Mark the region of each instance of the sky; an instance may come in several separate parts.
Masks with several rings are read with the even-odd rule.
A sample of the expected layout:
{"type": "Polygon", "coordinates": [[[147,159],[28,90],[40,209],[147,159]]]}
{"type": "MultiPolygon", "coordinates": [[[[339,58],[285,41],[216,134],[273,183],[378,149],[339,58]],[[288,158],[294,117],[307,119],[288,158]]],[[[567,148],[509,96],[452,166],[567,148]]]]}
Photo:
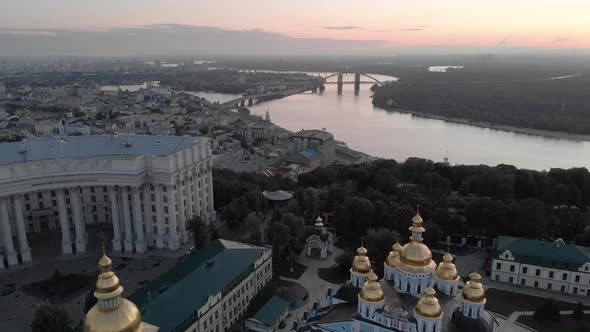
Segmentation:
{"type": "Polygon", "coordinates": [[[320,53],[332,51],[357,53],[361,52],[376,53],[392,50],[429,50],[489,52],[500,52],[514,49],[555,50],[590,49],[590,0],[303,0],[93,0],[0,0],[0,55],[9,54],[15,55],[41,51],[70,53],[111,52],[131,53],[153,52],[159,49],[150,43],[151,37],[174,52],[237,53],[276,52],[320,53]],[[228,43],[237,43],[239,47],[230,47],[228,43]]]}

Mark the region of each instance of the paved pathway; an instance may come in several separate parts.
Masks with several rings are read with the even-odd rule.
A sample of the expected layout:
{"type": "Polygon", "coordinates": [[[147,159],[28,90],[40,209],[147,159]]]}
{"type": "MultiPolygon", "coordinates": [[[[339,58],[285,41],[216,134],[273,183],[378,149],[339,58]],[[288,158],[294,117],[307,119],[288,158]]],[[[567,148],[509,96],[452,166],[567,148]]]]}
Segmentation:
{"type": "Polygon", "coordinates": [[[581,296],[561,293],[556,291],[552,291],[536,288],[525,287],[517,285],[498,282],[489,279],[489,277],[485,277],[484,282],[486,287],[498,289],[512,292],[540,297],[545,298],[550,298],[564,302],[575,303],[581,302],[585,305],[590,305],[590,298],[586,296],[581,296]]]}
{"type": "MultiPolygon", "coordinates": [[[[533,316],[535,311],[514,311],[506,320],[500,319],[501,322],[499,332],[524,332],[537,331],[534,329],[519,323],[517,321],[520,316],[533,316]]],[[[564,310],[559,312],[562,315],[572,315],[574,310],[564,310]]],[[[590,310],[585,310],[584,313],[586,314],[590,314],[590,310]]]]}
{"type": "Polygon", "coordinates": [[[293,322],[301,318],[304,312],[309,311],[315,301],[320,302],[320,305],[325,305],[325,295],[328,288],[338,289],[340,285],[330,283],[319,278],[318,273],[318,268],[326,268],[335,265],[335,257],[339,255],[342,251],[338,248],[334,247],[334,252],[325,260],[323,260],[307,257],[304,249],[297,259],[297,263],[307,266],[306,270],[299,279],[293,279],[281,277],[280,279],[297,282],[306,288],[309,293],[308,301],[301,307],[290,312],[288,316],[285,320],[285,328],[281,329],[281,331],[289,331],[293,324],[293,322]]]}

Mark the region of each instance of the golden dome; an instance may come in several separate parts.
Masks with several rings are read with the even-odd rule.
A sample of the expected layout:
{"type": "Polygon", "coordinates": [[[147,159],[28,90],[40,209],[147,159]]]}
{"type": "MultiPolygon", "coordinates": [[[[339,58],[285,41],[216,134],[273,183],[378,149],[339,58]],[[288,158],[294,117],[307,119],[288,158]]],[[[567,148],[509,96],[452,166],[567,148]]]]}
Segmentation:
{"type": "Polygon", "coordinates": [[[417,212],[412,221],[412,226],[409,228],[412,233],[411,241],[403,246],[400,251],[399,258],[399,262],[396,266],[401,270],[409,273],[424,274],[433,273],[436,269],[436,264],[432,259],[432,254],[428,246],[422,243],[421,235],[425,230],[422,226],[423,221],[418,212],[417,212]]]}
{"type": "Polygon", "coordinates": [[[323,221],[321,217],[319,216],[318,216],[315,221],[315,226],[319,227],[323,226],[323,221]]]}
{"type": "Polygon", "coordinates": [[[452,263],[453,257],[449,254],[443,255],[443,262],[441,262],[436,270],[436,275],[435,273],[436,278],[443,280],[455,280],[459,279],[459,275],[457,270],[455,264],[452,263]]]}
{"type": "Polygon", "coordinates": [[[99,261],[98,263],[100,270],[104,272],[105,271],[110,270],[112,267],[112,260],[107,256],[103,252],[103,255],[99,261]]]}
{"type": "Polygon", "coordinates": [[[392,247],[392,251],[390,251],[388,256],[386,260],[386,264],[391,267],[394,267],[399,259],[399,253],[402,247],[397,241],[392,247]]]}
{"type": "Polygon", "coordinates": [[[367,252],[366,248],[362,246],[357,249],[357,255],[354,259],[352,265],[352,271],[357,272],[355,273],[365,274],[369,273],[371,270],[371,264],[368,257],[366,256],[367,252]]]}
{"type": "Polygon", "coordinates": [[[384,293],[378,280],[378,276],[371,270],[368,276],[368,279],[363,286],[359,295],[361,299],[370,302],[380,302],[384,300],[384,293]]]}
{"type": "Polygon", "coordinates": [[[422,266],[429,265],[432,258],[432,254],[430,250],[427,246],[420,242],[415,241],[411,241],[403,246],[400,252],[400,261],[413,265],[422,266]]]}
{"type": "Polygon", "coordinates": [[[442,309],[437,298],[435,297],[436,291],[431,287],[429,287],[424,290],[424,295],[420,299],[417,304],[414,310],[415,315],[418,315],[425,318],[436,319],[440,319],[443,314],[442,309]]]}
{"type": "Polygon", "coordinates": [[[474,272],[469,275],[470,279],[465,285],[462,291],[461,297],[465,300],[474,303],[486,303],[485,295],[485,291],[481,282],[481,277],[478,273],[474,272]]]}
{"type": "Polygon", "coordinates": [[[142,330],[141,326],[142,322],[141,315],[135,304],[121,297],[123,289],[117,276],[111,271],[112,261],[109,257],[103,254],[103,256],[99,261],[99,267],[101,271],[96,282],[96,290],[93,295],[98,299],[98,303],[89,310],[84,319],[84,332],[138,332],[142,330]]]}
{"type": "Polygon", "coordinates": [[[121,301],[116,309],[109,311],[104,311],[99,308],[96,305],[89,310],[84,320],[84,332],[137,332],[141,331],[140,326],[142,321],[140,313],[137,307],[130,301],[122,298],[121,301]]]}
{"type": "Polygon", "coordinates": [[[419,212],[417,211],[415,216],[412,219],[412,224],[415,225],[419,226],[420,225],[424,222],[423,221],[422,217],[421,217],[419,212]]]}

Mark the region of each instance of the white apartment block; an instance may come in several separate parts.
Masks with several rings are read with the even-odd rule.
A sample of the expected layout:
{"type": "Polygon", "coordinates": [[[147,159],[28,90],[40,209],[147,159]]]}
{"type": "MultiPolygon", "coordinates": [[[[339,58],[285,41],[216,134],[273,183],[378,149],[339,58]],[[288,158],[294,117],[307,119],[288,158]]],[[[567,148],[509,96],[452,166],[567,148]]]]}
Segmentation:
{"type": "Polygon", "coordinates": [[[492,280],[528,287],[538,288],[579,295],[590,295],[590,248],[565,243],[560,239],[553,241],[534,240],[504,236],[499,236],[496,242],[495,254],[492,260],[491,273],[492,280]]]}
{"type": "Polygon", "coordinates": [[[141,253],[151,248],[166,248],[175,250],[188,240],[189,235],[187,221],[198,215],[208,221],[214,218],[210,144],[207,139],[171,136],[98,135],[94,136],[54,137],[28,139],[20,143],[0,143],[0,269],[30,261],[34,255],[29,244],[28,234],[40,232],[56,232],[64,254],[85,253],[88,240],[86,227],[95,224],[111,224],[113,229],[112,245],[114,251],[137,252],[141,253]]]}

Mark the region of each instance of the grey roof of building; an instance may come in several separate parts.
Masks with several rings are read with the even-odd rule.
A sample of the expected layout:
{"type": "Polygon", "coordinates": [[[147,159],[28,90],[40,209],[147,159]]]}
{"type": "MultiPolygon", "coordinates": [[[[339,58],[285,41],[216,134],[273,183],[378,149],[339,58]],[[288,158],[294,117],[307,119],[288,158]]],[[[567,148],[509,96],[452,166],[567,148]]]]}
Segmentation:
{"type": "Polygon", "coordinates": [[[292,137],[303,137],[310,138],[319,139],[323,141],[332,139],[334,138],[332,134],[326,131],[322,130],[313,129],[311,130],[302,130],[293,134],[292,137]]]}
{"type": "Polygon", "coordinates": [[[89,136],[47,137],[27,139],[21,142],[7,143],[0,143],[0,165],[5,165],[46,160],[68,159],[110,156],[140,156],[145,155],[168,156],[185,149],[192,147],[200,138],[184,136],[162,136],[140,135],[87,135],[89,136]]]}
{"type": "Polygon", "coordinates": [[[277,190],[275,191],[263,191],[263,194],[267,199],[280,201],[287,200],[291,199],[293,197],[292,193],[285,191],[281,190],[277,190]]]}

